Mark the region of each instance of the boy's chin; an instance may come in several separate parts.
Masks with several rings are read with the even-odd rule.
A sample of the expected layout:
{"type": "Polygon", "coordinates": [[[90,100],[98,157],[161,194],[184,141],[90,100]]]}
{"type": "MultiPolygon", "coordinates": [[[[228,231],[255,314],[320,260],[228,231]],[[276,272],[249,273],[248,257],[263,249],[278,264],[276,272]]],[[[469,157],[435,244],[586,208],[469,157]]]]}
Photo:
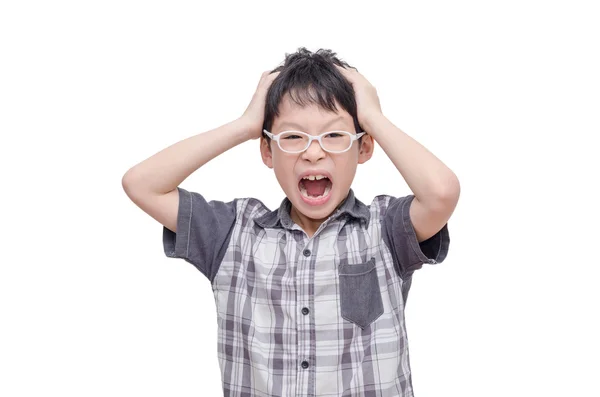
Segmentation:
{"type": "Polygon", "coordinates": [[[330,216],[337,206],[336,199],[333,189],[332,190],[327,197],[313,199],[304,197],[300,191],[296,191],[293,203],[297,211],[303,215],[313,220],[324,220],[330,216]]]}

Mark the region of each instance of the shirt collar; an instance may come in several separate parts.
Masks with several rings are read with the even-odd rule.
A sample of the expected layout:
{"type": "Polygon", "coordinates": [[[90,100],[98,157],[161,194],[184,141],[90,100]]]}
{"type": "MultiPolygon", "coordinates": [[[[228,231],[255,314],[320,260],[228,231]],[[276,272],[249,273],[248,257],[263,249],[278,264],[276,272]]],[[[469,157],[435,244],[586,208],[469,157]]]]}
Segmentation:
{"type": "MultiPolygon", "coordinates": [[[[291,229],[294,223],[290,216],[291,204],[290,200],[286,196],[277,210],[270,211],[263,215],[255,219],[255,221],[259,226],[268,228],[283,227],[291,229]]],[[[348,194],[329,219],[332,220],[344,214],[347,214],[353,218],[363,220],[368,224],[370,217],[370,210],[366,205],[356,198],[352,189],[350,189],[348,194]]]]}

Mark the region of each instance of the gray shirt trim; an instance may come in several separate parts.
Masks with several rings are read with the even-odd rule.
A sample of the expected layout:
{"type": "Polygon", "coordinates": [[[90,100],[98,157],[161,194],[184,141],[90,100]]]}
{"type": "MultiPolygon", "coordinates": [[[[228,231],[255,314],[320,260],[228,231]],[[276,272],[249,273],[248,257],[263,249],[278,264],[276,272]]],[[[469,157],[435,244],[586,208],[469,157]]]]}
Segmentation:
{"type": "Polygon", "coordinates": [[[179,203],[177,221],[177,234],[163,226],[163,244],[165,255],[172,258],[181,258],[192,264],[212,282],[224,257],[236,221],[236,205],[237,199],[230,202],[213,201],[207,202],[202,195],[178,187],[179,195],[179,203]]]}
{"type": "Polygon", "coordinates": [[[413,194],[398,198],[392,198],[383,214],[382,223],[382,233],[384,241],[392,253],[394,264],[401,278],[408,280],[414,271],[420,269],[424,263],[434,264],[443,262],[448,253],[450,240],[447,222],[433,237],[419,243],[410,218],[410,206],[415,197],[413,194]]]}

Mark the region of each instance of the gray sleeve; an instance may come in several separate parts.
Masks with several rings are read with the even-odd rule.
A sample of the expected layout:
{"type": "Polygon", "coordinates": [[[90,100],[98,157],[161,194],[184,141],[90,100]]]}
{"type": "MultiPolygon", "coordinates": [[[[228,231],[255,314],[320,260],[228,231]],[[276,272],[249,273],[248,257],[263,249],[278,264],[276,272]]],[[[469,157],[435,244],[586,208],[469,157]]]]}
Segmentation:
{"type": "Polygon", "coordinates": [[[218,201],[207,202],[202,195],[178,187],[179,195],[179,203],[177,219],[177,234],[163,226],[163,246],[166,257],[181,258],[192,264],[212,282],[224,257],[236,219],[236,200],[227,203],[218,201]]]}
{"type": "Polygon", "coordinates": [[[391,198],[382,218],[382,231],[383,237],[393,256],[394,264],[403,280],[409,278],[415,270],[420,269],[424,263],[434,264],[443,262],[447,255],[450,241],[447,222],[433,237],[419,243],[410,218],[410,206],[415,196],[410,195],[398,198],[391,198]]]}

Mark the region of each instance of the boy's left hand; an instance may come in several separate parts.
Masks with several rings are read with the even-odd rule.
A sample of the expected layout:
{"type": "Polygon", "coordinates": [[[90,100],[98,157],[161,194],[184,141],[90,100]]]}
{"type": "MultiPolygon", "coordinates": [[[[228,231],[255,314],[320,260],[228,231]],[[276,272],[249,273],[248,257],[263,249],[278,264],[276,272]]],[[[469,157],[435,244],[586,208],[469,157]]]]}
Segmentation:
{"type": "Polygon", "coordinates": [[[382,112],[380,103],[376,89],[367,79],[354,68],[349,69],[335,65],[347,80],[352,84],[355,94],[357,105],[357,109],[358,121],[363,128],[367,128],[371,119],[382,115],[382,112]]]}

